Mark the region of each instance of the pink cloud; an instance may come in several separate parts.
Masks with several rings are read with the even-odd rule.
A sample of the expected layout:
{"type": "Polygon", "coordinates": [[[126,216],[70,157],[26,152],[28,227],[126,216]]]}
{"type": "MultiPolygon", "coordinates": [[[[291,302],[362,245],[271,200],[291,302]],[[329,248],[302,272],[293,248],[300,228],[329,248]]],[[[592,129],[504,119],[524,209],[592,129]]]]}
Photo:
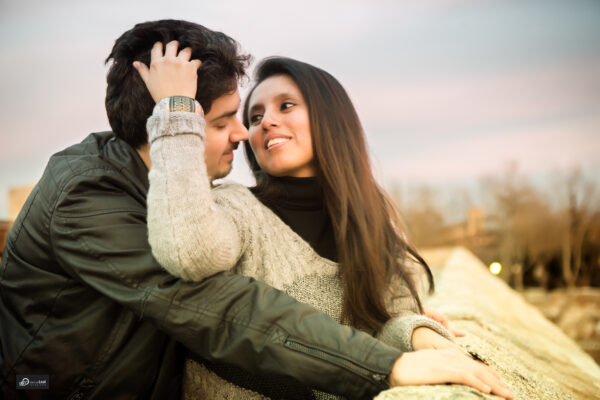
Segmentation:
{"type": "Polygon", "coordinates": [[[583,64],[569,64],[489,75],[436,78],[422,82],[403,81],[401,76],[391,82],[371,82],[367,85],[356,85],[352,87],[352,96],[366,125],[373,124],[377,126],[383,123],[413,126],[420,130],[441,130],[462,129],[537,118],[560,115],[566,112],[580,111],[594,107],[600,111],[600,77],[597,72],[600,68],[600,58],[596,62],[583,64]]]}
{"type": "Polygon", "coordinates": [[[600,115],[591,118],[517,129],[510,131],[499,131],[494,134],[467,140],[459,140],[438,145],[433,144],[422,151],[401,158],[392,156],[379,159],[383,176],[385,181],[398,180],[407,182],[424,181],[460,180],[474,178],[487,173],[498,172],[508,161],[516,161],[524,173],[541,173],[578,166],[585,168],[600,168],[600,115]]]}

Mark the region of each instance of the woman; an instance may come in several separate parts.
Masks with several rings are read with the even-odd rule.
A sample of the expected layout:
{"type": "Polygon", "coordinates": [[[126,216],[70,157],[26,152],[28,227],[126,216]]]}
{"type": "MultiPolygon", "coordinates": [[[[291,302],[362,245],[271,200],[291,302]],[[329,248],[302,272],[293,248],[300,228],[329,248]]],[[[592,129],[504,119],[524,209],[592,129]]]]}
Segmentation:
{"type": "Polygon", "coordinates": [[[344,287],[343,318],[353,325],[374,333],[379,331],[391,317],[388,301],[390,282],[395,282],[409,290],[403,296],[415,301],[410,311],[421,313],[422,309],[415,285],[411,279],[407,265],[411,256],[426,275],[432,290],[433,282],[430,270],[421,257],[407,245],[399,228],[401,224],[394,208],[372,175],[363,130],[354,108],[346,92],[336,79],[326,72],[302,62],[285,58],[272,58],[264,61],[257,67],[255,87],[250,93],[245,104],[243,116],[249,135],[245,150],[257,182],[253,193],[297,232],[303,230],[307,239],[320,254],[339,263],[339,273],[344,287]],[[308,226],[302,225],[302,212],[296,219],[292,206],[281,199],[288,191],[301,191],[295,196],[314,195],[324,213],[318,218],[322,228],[315,228],[312,220],[308,226]],[[283,179],[276,177],[291,177],[297,180],[283,179]]]}
{"type": "MultiPolygon", "coordinates": [[[[182,113],[174,119],[166,113],[157,112],[148,121],[152,163],[148,201],[149,238],[158,261],[173,274],[188,279],[199,280],[220,270],[228,269],[260,279],[329,314],[335,318],[375,334],[388,343],[406,351],[413,349],[415,327],[428,327],[449,338],[451,334],[438,324],[419,315],[421,308],[413,275],[419,265],[432,283],[430,271],[422,259],[407,245],[399,228],[400,224],[392,206],[372,177],[360,122],[346,93],[336,80],[324,71],[297,61],[282,58],[266,60],[258,69],[257,82],[246,103],[244,117],[250,132],[250,161],[257,178],[254,194],[239,184],[225,184],[211,189],[202,157],[204,153],[203,123],[197,114],[182,113]],[[320,203],[319,228],[303,222],[284,201],[302,202],[303,189],[298,199],[284,192],[298,189],[298,185],[309,185],[310,201],[320,203]],[[183,241],[170,234],[175,231],[184,232],[183,241]],[[276,215],[288,220],[299,232],[293,230],[276,215]],[[194,199],[195,207],[186,206],[188,198],[194,199]],[[411,258],[417,262],[409,267],[411,258]],[[172,185],[183,180],[186,184],[172,185]]],[[[261,398],[256,392],[271,394],[275,378],[245,377],[227,367],[192,363],[187,366],[188,374],[185,392],[192,397],[219,398],[261,398]],[[219,377],[224,377],[255,391],[241,389],[219,377]]],[[[285,381],[280,388],[284,396],[292,396],[297,388],[285,381]]]]}

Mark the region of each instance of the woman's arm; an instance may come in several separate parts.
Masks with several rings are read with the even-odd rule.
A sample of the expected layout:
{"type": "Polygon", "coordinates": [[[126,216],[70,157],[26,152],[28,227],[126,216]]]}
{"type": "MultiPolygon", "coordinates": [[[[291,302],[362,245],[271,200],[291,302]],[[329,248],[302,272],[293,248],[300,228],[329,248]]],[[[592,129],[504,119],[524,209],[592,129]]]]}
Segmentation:
{"type": "Polygon", "coordinates": [[[422,315],[412,315],[410,316],[398,317],[388,320],[376,337],[387,344],[395,347],[402,351],[409,351],[447,347],[458,348],[453,342],[454,338],[452,334],[439,323],[422,315]],[[441,346],[441,344],[446,342],[447,346],[441,346]]]}
{"type": "MultiPolygon", "coordinates": [[[[408,288],[407,283],[399,277],[395,277],[390,285],[390,301],[389,310],[394,317],[387,321],[377,336],[382,341],[403,351],[410,351],[429,348],[436,348],[434,344],[446,343],[450,346],[457,346],[451,341],[455,340],[453,334],[440,323],[420,313],[417,302],[408,288]],[[438,339],[433,343],[432,338],[438,339]]],[[[412,262],[408,269],[409,273],[408,279],[411,279],[418,292],[423,286],[422,281],[423,277],[421,265],[412,262]]]]}
{"type": "MultiPolygon", "coordinates": [[[[202,113],[186,112],[173,112],[166,109],[155,108],[153,115],[148,119],[147,127],[149,135],[151,167],[149,175],[150,186],[148,194],[148,225],[149,239],[155,259],[171,274],[189,280],[198,281],[217,272],[231,269],[240,257],[242,248],[241,237],[236,223],[230,215],[214,201],[204,159],[205,123],[202,113]]],[[[176,42],[167,44],[166,53],[163,57],[161,44],[154,45],[151,56],[151,69],[140,63],[134,64],[156,102],[170,96],[183,96],[194,98],[196,93],[197,70],[200,65],[198,60],[189,60],[191,54],[184,49],[177,53],[176,42]]]]}
{"type": "Polygon", "coordinates": [[[148,193],[148,223],[149,241],[152,247],[153,254],[162,266],[172,274],[188,280],[198,281],[217,272],[231,269],[240,257],[241,251],[241,236],[233,219],[223,208],[214,202],[204,160],[204,120],[200,115],[189,112],[179,112],[159,111],[150,118],[147,125],[151,144],[150,155],[152,166],[149,175],[150,187],[148,193]]]}

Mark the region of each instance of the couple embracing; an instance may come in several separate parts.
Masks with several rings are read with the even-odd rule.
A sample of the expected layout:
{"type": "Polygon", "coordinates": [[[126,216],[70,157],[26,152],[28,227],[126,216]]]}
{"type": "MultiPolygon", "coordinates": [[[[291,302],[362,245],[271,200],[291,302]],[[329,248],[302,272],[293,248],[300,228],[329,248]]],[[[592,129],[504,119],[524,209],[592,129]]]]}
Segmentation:
{"type": "Polygon", "coordinates": [[[492,369],[470,358],[452,340],[452,332],[423,314],[418,294],[423,279],[433,288],[431,271],[415,250],[407,243],[394,208],[372,176],[361,124],[346,91],[332,75],[308,64],[285,58],[268,58],[257,67],[254,84],[243,105],[243,122],[237,118],[240,101],[237,86],[249,61],[230,37],[184,21],[165,20],[136,25],[117,40],[110,55],[106,108],[113,132],[91,134],[86,140],[54,156],[10,232],[1,268],[2,392],[7,398],[36,395],[13,389],[18,374],[49,374],[51,387],[44,398],[180,398],[182,386],[186,398],[369,398],[388,386],[457,382],[509,398],[510,394],[492,369]],[[211,184],[229,173],[235,149],[242,140],[257,183],[251,190],[235,183],[211,184]]]}

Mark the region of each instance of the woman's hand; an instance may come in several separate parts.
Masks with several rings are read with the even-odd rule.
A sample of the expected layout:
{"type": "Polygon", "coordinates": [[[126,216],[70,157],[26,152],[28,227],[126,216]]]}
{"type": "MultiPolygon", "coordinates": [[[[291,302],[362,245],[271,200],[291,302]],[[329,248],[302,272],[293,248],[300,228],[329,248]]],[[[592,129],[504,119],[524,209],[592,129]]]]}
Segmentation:
{"type": "Polygon", "coordinates": [[[192,51],[190,47],[187,47],[178,52],[178,41],[172,41],[167,44],[163,56],[163,44],[160,42],[156,42],[151,51],[151,61],[149,69],[143,62],[137,61],[133,62],[133,67],[137,70],[155,102],[167,97],[176,96],[182,96],[195,98],[197,87],[197,72],[201,65],[201,61],[196,59],[190,60],[192,51]]]}
{"type": "Polygon", "coordinates": [[[456,351],[466,356],[471,357],[468,353],[455,343],[447,339],[428,327],[419,327],[414,330],[412,336],[412,346],[415,351],[420,350],[434,349],[437,350],[446,349],[456,351]]]}
{"type": "Polygon", "coordinates": [[[431,319],[432,319],[439,323],[452,333],[456,337],[461,337],[465,336],[465,332],[452,328],[450,325],[447,318],[442,314],[428,308],[424,308],[424,315],[431,319]]]}
{"type": "Polygon", "coordinates": [[[467,385],[479,390],[484,393],[491,393],[512,400],[513,394],[506,387],[497,373],[493,369],[486,365],[451,349],[443,349],[441,350],[424,350],[404,353],[394,364],[390,377],[390,385],[395,386],[455,383],[467,385]]]}

